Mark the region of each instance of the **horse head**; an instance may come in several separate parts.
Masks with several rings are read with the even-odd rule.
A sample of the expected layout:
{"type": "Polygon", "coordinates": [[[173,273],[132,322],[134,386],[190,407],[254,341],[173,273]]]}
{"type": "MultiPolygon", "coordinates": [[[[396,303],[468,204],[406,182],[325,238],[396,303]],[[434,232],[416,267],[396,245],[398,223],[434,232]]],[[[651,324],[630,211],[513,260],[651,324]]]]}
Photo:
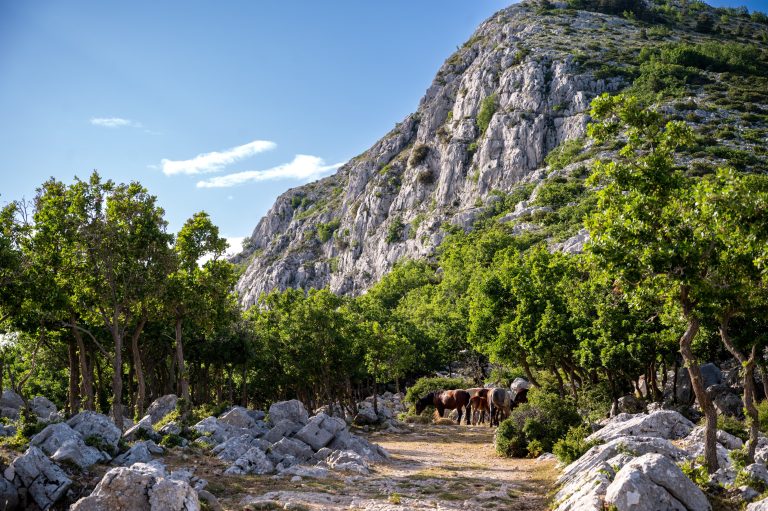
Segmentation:
{"type": "Polygon", "coordinates": [[[431,392],[422,398],[417,401],[415,407],[417,415],[421,413],[428,405],[434,404],[434,392],[431,392]]]}

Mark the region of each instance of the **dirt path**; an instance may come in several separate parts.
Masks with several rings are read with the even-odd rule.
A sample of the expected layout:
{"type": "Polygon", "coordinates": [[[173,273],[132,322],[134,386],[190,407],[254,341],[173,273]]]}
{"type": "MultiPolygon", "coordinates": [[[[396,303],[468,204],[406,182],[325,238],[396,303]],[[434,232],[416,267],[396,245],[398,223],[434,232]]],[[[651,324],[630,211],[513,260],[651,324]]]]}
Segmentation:
{"type": "Polygon", "coordinates": [[[209,480],[209,490],[217,496],[225,509],[243,509],[332,510],[351,509],[379,511],[436,509],[447,510],[496,509],[500,510],[543,511],[547,509],[547,495],[552,489],[557,473],[554,463],[520,459],[501,459],[494,454],[492,443],[492,429],[485,427],[417,425],[412,433],[398,435],[373,433],[368,439],[385,447],[392,456],[389,460],[375,465],[370,475],[335,474],[329,478],[292,481],[290,477],[268,476],[221,477],[214,466],[200,467],[196,474],[209,480]]]}

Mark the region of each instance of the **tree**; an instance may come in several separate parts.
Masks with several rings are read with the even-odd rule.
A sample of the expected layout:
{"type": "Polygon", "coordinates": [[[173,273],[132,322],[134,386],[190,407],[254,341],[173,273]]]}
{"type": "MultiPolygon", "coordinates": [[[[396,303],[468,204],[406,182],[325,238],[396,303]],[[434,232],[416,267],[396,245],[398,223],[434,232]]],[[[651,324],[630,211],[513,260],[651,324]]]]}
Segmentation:
{"type": "Polygon", "coordinates": [[[618,139],[621,134],[627,138],[614,161],[596,163],[589,183],[603,186],[598,192],[598,208],[586,221],[591,235],[590,252],[599,264],[615,274],[623,288],[641,287],[677,304],[686,320],[686,329],[679,341],[680,351],[689,372],[694,392],[707,420],[705,434],[705,462],[710,473],[717,471],[716,440],[716,410],[706,393],[700,368],[692,349],[692,344],[701,327],[701,309],[707,285],[705,279],[712,262],[712,254],[708,242],[694,236],[694,228],[686,212],[692,210],[692,183],[676,166],[675,155],[678,148],[692,140],[691,130],[684,123],[676,121],[666,122],[660,113],[644,108],[635,97],[623,95],[611,96],[605,94],[593,100],[591,114],[595,122],[588,127],[588,134],[599,142],[618,139]]]}
{"type": "Polygon", "coordinates": [[[169,277],[168,304],[174,318],[175,346],[175,362],[179,395],[188,402],[190,397],[188,378],[185,365],[182,336],[184,319],[193,314],[197,321],[204,321],[211,318],[213,314],[226,300],[224,296],[230,291],[234,284],[234,273],[230,263],[220,260],[228,245],[225,239],[220,237],[218,228],[212,222],[206,212],[198,212],[185,222],[177,237],[174,247],[177,267],[169,277]],[[205,257],[211,258],[201,267],[199,262],[205,257]]]}
{"type": "Polygon", "coordinates": [[[162,289],[170,269],[170,244],[173,238],[166,231],[163,209],[156,205],[156,198],[138,183],[116,185],[111,181],[103,181],[95,171],[88,181],[77,180],[70,188],[72,209],[78,221],[77,250],[84,255],[83,267],[78,271],[75,293],[82,314],[102,323],[110,334],[114,347],[112,386],[112,411],[115,424],[122,429],[123,367],[122,352],[127,335],[134,343],[138,339],[146,322],[147,303],[162,289]]]}

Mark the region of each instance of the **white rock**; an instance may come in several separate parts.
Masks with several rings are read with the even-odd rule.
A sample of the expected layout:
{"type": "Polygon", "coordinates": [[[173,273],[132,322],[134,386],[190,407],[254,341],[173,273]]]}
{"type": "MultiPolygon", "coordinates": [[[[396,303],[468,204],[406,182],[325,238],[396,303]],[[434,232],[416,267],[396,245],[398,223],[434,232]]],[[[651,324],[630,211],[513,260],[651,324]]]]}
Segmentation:
{"type": "Polygon", "coordinates": [[[257,447],[253,447],[247,451],[244,455],[237,459],[224,473],[228,475],[260,474],[264,474],[273,472],[275,468],[273,464],[263,451],[257,447]]]}
{"type": "Polygon", "coordinates": [[[678,439],[686,436],[694,429],[694,424],[679,413],[672,410],[661,410],[648,414],[620,414],[613,418],[601,429],[587,437],[588,441],[597,440],[606,441],[625,436],[657,437],[667,439],[678,439]]]}
{"type": "Polygon", "coordinates": [[[282,420],[287,420],[304,425],[308,420],[308,414],[304,406],[300,401],[293,399],[293,400],[278,402],[271,405],[269,409],[269,419],[271,424],[276,424],[282,420]]]}
{"type": "Polygon", "coordinates": [[[178,397],[172,393],[161,397],[152,402],[148,408],[146,413],[150,416],[151,422],[154,425],[167,415],[176,409],[176,406],[178,402],[178,397]]]}
{"type": "Polygon", "coordinates": [[[30,446],[24,454],[16,458],[5,471],[4,475],[7,480],[12,481],[17,488],[26,488],[27,492],[37,505],[43,509],[47,509],[59,500],[66,492],[72,484],[72,480],[67,477],[63,470],[45,456],[41,450],[34,446],[30,446]]]}
{"type": "Polygon", "coordinates": [[[90,437],[95,437],[105,444],[116,450],[117,446],[122,434],[119,428],[113,423],[109,417],[92,411],[84,411],[79,413],[67,421],[67,424],[76,431],[86,440],[90,437]]]}

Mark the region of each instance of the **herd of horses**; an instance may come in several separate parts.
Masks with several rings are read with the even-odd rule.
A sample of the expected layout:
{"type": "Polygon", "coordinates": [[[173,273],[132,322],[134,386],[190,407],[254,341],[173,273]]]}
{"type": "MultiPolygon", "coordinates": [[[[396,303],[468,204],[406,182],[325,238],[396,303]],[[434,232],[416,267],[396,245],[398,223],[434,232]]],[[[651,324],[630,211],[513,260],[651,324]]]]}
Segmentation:
{"type": "Polygon", "coordinates": [[[419,415],[428,406],[434,406],[440,417],[444,416],[445,410],[458,410],[458,424],[461,424],[462,416],[465,416],[466,424],[484,423],[486,412],[489,416],[489,423],[491,427],[496,426],[503,420],[508,417],[511,411],[519,404],[527,402],[527,388],[509,391],[503,388],[471,388],[465,389],[446,390],[431,392],[416,402],[416,411],[419,415]]]}

